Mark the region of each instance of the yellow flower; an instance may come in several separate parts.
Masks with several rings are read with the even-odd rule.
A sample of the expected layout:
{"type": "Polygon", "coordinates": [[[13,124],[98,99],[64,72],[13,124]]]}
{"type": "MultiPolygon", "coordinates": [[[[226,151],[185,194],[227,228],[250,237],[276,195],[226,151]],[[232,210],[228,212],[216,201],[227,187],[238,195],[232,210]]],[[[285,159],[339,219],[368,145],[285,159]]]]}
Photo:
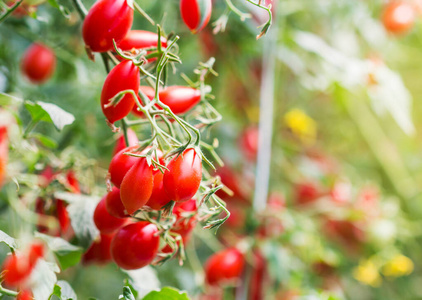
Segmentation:
{"type": "Polygon", "coordinates": [[[414,266],[412,260],[407,257],[403,255],[399,254],[394,257],[383,266],[382,273],[386,276],[393,277],[397,277],[404,276],[409,274],[413,272],[414,266]]]}
{"type": "Polygon", "coordinates": [[[314,120],[307,115],[306,113],[299,109],[292,109],[284,115],[284,120],[286,124],[289,128],[302,142],[306,144],[310,144],[314,143],[316,136],[317,126],[314,120]]]}
{"type": "Polygon", "coordinates": [[[358,267],[354,268],[353,273],[353,277],[357,280],[364,284],[369,285],[373,287],[378,287],[381,283],[381,277],[376,266],[372,261],[368,260],[361,262],[358,267]]]}

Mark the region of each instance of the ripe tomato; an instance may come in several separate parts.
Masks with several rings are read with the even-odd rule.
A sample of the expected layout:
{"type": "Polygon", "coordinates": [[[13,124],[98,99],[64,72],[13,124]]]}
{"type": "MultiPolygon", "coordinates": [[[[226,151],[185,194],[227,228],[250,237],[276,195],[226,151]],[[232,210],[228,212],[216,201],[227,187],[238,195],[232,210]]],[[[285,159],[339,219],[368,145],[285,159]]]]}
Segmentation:
{"type": "Polygon", "coordinates": [[[385,29],[391,33],[396,34],[401,34],[409,31],[413,27],[416,15],[414,6],[408,1],[395,0],[386,4],[382,17],[382,19],[385,29]]]}
{"type": "Polygon", "coordinates": [[[182,202],[192,198],[198,190],[201,182],[202,174],[202,163],[201,159],[193,148],[185,150],[181,155],[172,159],[167,166],[169,171],[166,171],[163,178],[164,188],[167,194],[173,201],[182,202]]]}
{"type": "Polygon", "coordinates": [[[151,263],[156,256],[159,248],[159,241],[158,230],[155,224],[144,221],[127,225],[120,229],[113,238],[111,246],[111,254],[113,259],[118,266],[123,269],[139,269],[151,263]]]}
{"type": "Polygon", "coordinates": [[[128,214],[132,214],[136,211],[144,206],[147,202],[152,194],[154,177],[153,176],[153,166],[148,166],[146,158],[137,158],[136,162],[126,174],[124,177],[120,187],[120,192],[121,200],[128,214]]]}
{"type": "Polygon", "coordinates": [[[56,215],[58,219],[60,226],[61,231],[62,233],[66,233],[70,228],[71,223],[70,222],[70,218],[66,209],[66,203],[62,200],[57,200],[56,203],[56,215]]]}
{"type": "MultiPolygon", "coordinates": [[[[130,51],[134,49],[141,49],[148,48],[157,47],[158,43],[158,34],[149,31],[141,30],[130,30],[124,38],[117,44],[120,49],[124,51],[130,51]]],[[[167,47],[167,41],[165,37],[161,37],[161,44],[163,48],[167,47]]]]}
{"type": "Polygon", "coordinates": [[[82,263],[86,265],[89,264],[105,264],[111,261],[111,254],[110,252],[111,242],[115,234],[106,235],[104,234],[100,234],[100,240],[93,242],[89,248],[84,254],[82,258],[82,263]]]}
{"type": "Polygon", "coordinates": [[[24,289],[26,290],[21,290],[17,296],[16,300],[31,300],[33,299],[32,292],[30,290],[24,289]]]}
{"type": "Polygon", "coordinates": [[[171,86],[159,92],[160,101],[169,106],[173,113],[178,114],[183,114],[187,112],[191,109],[197,104],[198,104],[201,98],[201,94],[199,90],[190,87],[182,86],[171,86]]]}
{"type": "Polygon", "coordinates": [[[117,187],[113,187],[112,191],[107,194],[105,203],[108,213],[114,217],[119,218],[124,218],[128,215],[125,213],[125,209],[121,200],[120,195],[120,191],[117,187]]]}
{"type": "Polygon", "coordinates": [[[124,225],[127,221],[127,219],[116,218],[108,213],[105,202],[106,200],[106,196],[104,196],[98,204],[94,212],[94,222],[99,231],[104,234],[111,234],[117,230],[124,225]]]}
{"type": "Polygon", "coordinates": [[[154,172],[153,187],[152,193],[147,203],[145,204],[155,210],[159,210],[165,205],[171,201],[171,200],[167,194],[164,189],[163,179],[164,175],[161,171],[158,170],[154,172]]]}
{"type": "Polygon", "coordinates": [[[46,46],[38,42],[32,44],[25,52],[22,58],[21,67],[22,72],[32,83],[39,84],[43,83],[49,79],[52,75],[55,69],[56,63],[56,58],[53,50],[46,46]]]}
{"type": "Polygon", "coordinates": [[[303,182],[296,185],[295,186],[295,192],[294,190],[296,203],[302,205],[309,204],[315,201],[322,195],[319,188],[316,183],[309,181],[311,182],[303,182]]]}
{"type": "Polygon", "coordinates": [[[7,128],[4,126],[0,126],[0,190],[2,186],[6,175],[6,169],[8,158],[8,148],[9,142],[7,132],[7,128]]]}
{"type": "Polygon", "coordinates": [[[133,18],[133,9],[129,7],[126,0],[100,0],[93,5],[89,11],[83,23],[82,33],[85,45],[95,52],[103,52],[113,50],[113,38],[117,44],[124,38],[132,26],[133,18]]]}
{"type": "Polygon", "coordinates": [[[132,152],[139,147],[137,146],[132,146],[124,149],[117,153],[113,158],[110,163],[109,168],[110,177],[111,181],[116,187],[120,188],[121,183],[124,177],[129,170],[134,164],[138,159],[135,157],[123,154],[127,152],[132,152]]]}
{"type": "Polygon", "coordinates": [[[258,149],[259,130],[258,127],[254,126],[250,126],[243,131],[241,135],[239,143],[240,147],[241,150],[248,160],[255,160],[257,155],[258,149]]]}
{"type": "Polygon", "coordinates": [[[66,176],[67,182],[71,191],[71,192],[76,193],[80,193],[80,188],[79,183],[76,177],[74,172],[71,170],[67,172],[66,176]]]}
{"type": "Polygon", "coordinates": [[[235,248],[229,248],[218,252],[209,257],[205,264],[205,268],[206,280],[209,285],[214,286],[222,285],[226,282],[233,281],[240,279],[244,264],[244,259],[243,255],[240,251],[235,248]]]}
{"type": "Polygon", "coordinates": [[[212,0],[180,0],[180,10],[182,18],[187,27],[193,32],[191,33],[196,33],[203,29],[209,22],[212,10],[212,0]]]}
{"type": "Polygon", "coordinates": [[[325,230],[329,237],[333,238],[348,249],[348,250],[353,251],[358,250],[361,245],[362,245],[366,238],[365,233],[362,229],[359,223],[348,220],[338,220],[328,219],[325,224],[325,230]]]}
{"type": "Polygon", "coordinates": [[[268,273],[267,267],[267,263],[265,258],[259,250],[253,250],[253,268],[252,273],[249,290],[250,300],[256,300],[265,299],[264,288],[264,283],[267,282],[266,274],[268,273]]]}
{"type": "MultiPolygon", "coordinates": [[[[148,86],[140,86],[141,91],[151,100],[153,100],[155,96],[155,91],[152,87],[148,86]]],[[[139,111],[138,108],[137,104],[135,103],[131,112],[139,117],[143,117],[144,116],[143,112],[139,111]]],[[[138,98],[141,104],[142,104],[142,102],[138,95],[138,98]]]]}
{"type": "Polygon", "coordinates": [[[117,105],[106,107],[104,106],[110,103],[108,101],[118,93],[125,90],[133,90],[135,94],[138,94],[140,79],[140,75],[138,67],[130,60],[126,60],[114,67],[108,75],[103,86],[101,97],[101,105],[104,114],[110,123],[113,123],[126,117],[132,109],[135,102],[131,94],[126,94],[117,105]]]}
{"type": "Polygon", "coordinates": [[[21,252],[17,251],[11,255],[6,258],[3,264],[3,271],[4,273],[3,278],[5,284],[12,287],[16,287],[22,284],[30,275],[38,260],[44,256],[44,246],[38,243],[34,243],[29,247],[28,251],[21,252]]]}
{"type": "Polygon", "coordinates": [[[248,201],[247,192],[245,192],[245,187],[241,186],[241,180],[236,172],[230,167],[226,164],[227,165],[217,168],[216,175],[220,176],[221,182],[228,188],[233,192],[233,196],[229,196],[227,193],[220,189],[216,194],[221,198],[226,201],[234,201],[239,200],[244,203],[248,201]]]}
{"type": "Polygon", "coordinates": [[[138,139],[136,134],[132,129],[128,128],[127,131],[129,145],[126,145],[125,138],[123,134],[121,134],[116,143],[115,147],[113,151],[113,156],[115,155],[123,149],[130,146],[136,146],[138,143],[138,139]]]}

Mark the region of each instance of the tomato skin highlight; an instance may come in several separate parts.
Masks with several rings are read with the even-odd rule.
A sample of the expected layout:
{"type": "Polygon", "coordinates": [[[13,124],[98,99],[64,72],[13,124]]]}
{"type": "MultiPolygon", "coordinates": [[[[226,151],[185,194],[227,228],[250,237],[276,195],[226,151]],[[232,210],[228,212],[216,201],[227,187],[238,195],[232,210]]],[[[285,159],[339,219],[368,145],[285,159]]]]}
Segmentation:
{"type": "Polygon", "coordinates": [[[198,104],[201,98],[201,94],[199,90],[190,87],[182,86],[171,86],[159,92],[159,97],[161,102],[169,106],[173,113],[178,114],[183,114],[187,112],[193,108],[197,104],[198,104]]]}
{"type": "Polygon", "coordinates": [[[114,187],[113,186],[112,191],[111,191],[107,194],[106,198],[106,202],[105,202],[108,213],[114,217],[119,218],[124,218],[128,215],[125,213],[125,209],[121,200],[120,195],[120,191],[118,188],[114,187]]]}
{"type": "Polygon", "coordinates": [[[411,30],[414,24],[415,19],[416,15],[415,8],[410,2],[404,1],[397,1],[397,0],[389,3],[385,6],[382,17],[382,21],[384,26],[387,31],[393,34],[403,34],[411,30]]]}
{"type": "Polygon", "coordinates": [[[107,235],[105,234],[100,234],[100,241],[94,241],[88,249],[84,254],[82,258],[82,262],[84,265],[93,264],[105,264],[111,261],[111,251],[110,253],[111,244],[114,234],[107,235]]]}
{"type": "Polygon", "coordinates": [[[95,208],[93,219],[94,217],[94,222],[99,231],[104,234],[111,234],[113,233],[121,227],[127,222],[127,219],[116,218],[108,213],[105,202],[106,200],[106,196],[104,196],[97,205],[96,210],[95,208]]]}
{"type": "Polygon", "coordinates": [[[123,39],[132,26],[133,18],[133,10],[129,6],[125,0],[100,0],[93,5],[89,11],[83,23],[82,34],[86,46],[90,48],[91,51],[98,52],[104,52],[114,50],[113,39],[117,43],[123,39]]]}
{"type": "MultiPolygon", "coordinates": [[[[149,31],[141,30],[130,30],[124,38],[117,44],[120,49],[124,51],[129,51],[133,49],[140,49],[156,47],[158,46],[158,34],[149,31]]],[[[161,37],[161,44],[163,48],[167,47],[167,41],[165,37],[161,37]]]]}
{"type": "Polygon", "coordinates": [[[185,150],[181,155],[172,159],[167,166],[168,170],[164,174],[163,181],[165,190],[170,199],[177,202],[182,202],[191,199],[196,193],[200,185],[202,177],[202,160],[193,148],[185,150]]]}
{"type": "Polygon", "coordinates": [[[150,197],[152,193],[153,187],[153,178],[152,166],[148,166],[146,158],[137,158],[136,162],[133,166],[126,174],[122,182],[120,190],[120,194],[121,200],[128,214],[132,214],[136,211],[141,208],[146,204],[150,197]]]}
{"type": "Polygon", "coordinates": [[[180,0],[180,10],[182,18],[187,27],[191,30],[192,33],[196,33],[202,30],[208,23],[210,19],[212,10],[212,0],[180,0]]]}
{"type": "Polygon", "coordinates": [[[104,114],[110,123],[113,123],[126,117],[132,109],[135,102],[131,94],[125,94],[118,104],[107,107],[104,106],[110,103],[108,101],[118,93],[125,90],[133,90],[135,94],[138,94],[140,81],[140,75],[138,67],[137,68],[132,61],[128,60],[120,63],[111,70],[104,83],[101,95],[101,107],[104,114]]]}
{"type": "Polygon", "coordinates": [[[44,256],[44,246],[39,243],[33,243],[27,251],[23,252],[17,251],[13,254],[7,257],[3,263],[2,272],[4,272],[4,277],[3,275],[4,282],[7,286],[16,287],[23,283],[30,275],[38,260],[44,256]]]}
{"type": "Polygon", "coordinates": [[[29,81],[35,84],[41,84],[47,81],[52,75],[55,69],[56,65],[56,58],[53,50],[46,46],[38,42],[31,45],[25,52],[22,58],[21,66],[21,70],[24,75],[29,79],[29,81]]]}
{"type": "Polygon", "coordinates": [[[135,132],[130,128],[128,128],[127,131],[129,145],[126,145],[124,134],[121,134],[117,141],[113,151],[113,156],[115,155],[123,149],[130,146],[135,146],[137,145],[139,141],[135,132]]]}
{"type": "Polygon", "coordinates": [[[227,281],[231,281],[239,279],[243,270],[244,263],[244,259],[243,255],[240,251],[235,248],[229,248],[218,252],[209,257],[205,264],[206,281],[209,285],[214,286],[222,285],[227,281]]]}
{"type": "Polygon", "coordinates": [[[120,268],[129,270],[141,268],[151,263],[156,256],[159,248],[159,236],[157,235],[158,231],[156,225],[145,221],[134,223],[121,228],[113,238],[111,246],[111,254],[114,261],[120,268]]]}

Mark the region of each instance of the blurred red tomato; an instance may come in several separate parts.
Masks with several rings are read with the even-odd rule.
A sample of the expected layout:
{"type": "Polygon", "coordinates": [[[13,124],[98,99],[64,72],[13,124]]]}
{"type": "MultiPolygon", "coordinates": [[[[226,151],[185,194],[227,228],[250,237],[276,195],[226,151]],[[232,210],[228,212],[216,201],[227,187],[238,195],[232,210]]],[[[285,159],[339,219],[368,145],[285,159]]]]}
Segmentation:
{"type": "Polygon", "coordinates": [[[56,63],[56,58],[53,50],[39,42],[35,42],[25,52],[22,58],[21,68],[22,72],[32,83],[39,84],[46,82],[52,75],[55,69],[56,63]]]}
{"type": "Polygon", "coordinates": [[[415,7],[408,1],[394,0],[386,4],[383,12],[382,19],[385,29],[391,33],[396,34],[402,34],[407,32],[412,29],[414,24],[415,18],[415,7]]]}
{"type": "Polygon", "coordinates": [[[6,175],[6,168],[8,160],[8,150],[9,142],[7,132],[7,127],[3,126],[0,126],[0,190],[4,182],[6,175]]]}
{"type": "Polygon", "coordinates": [[[244,264],[244,258],[242,253],[238,249],[234,248],[229,248],[218,252],[209,257],[206,262],[205,265],[206,282],[212,286],[218,286],[235,281],[239,280],[243,270],[244,264]]]}
{"type": "Polygon", "coordinates": [[[254,126],[250,126],[243,131],[240,136],[239,145],[240,149],[247,159],[251,160],[255,160],[257,155],[258,149],[258,144],[259,132],[258,127],[254,126]]]}
{"type": "Polygon", "coordinates": [[[295,200],[297,204],[304,205],[309,204],[317,200],[322,194],[319,187],[316,183],[310,181],[308,182],[302,182],[298,184],[296,184],[294,188],[295,200]]]}

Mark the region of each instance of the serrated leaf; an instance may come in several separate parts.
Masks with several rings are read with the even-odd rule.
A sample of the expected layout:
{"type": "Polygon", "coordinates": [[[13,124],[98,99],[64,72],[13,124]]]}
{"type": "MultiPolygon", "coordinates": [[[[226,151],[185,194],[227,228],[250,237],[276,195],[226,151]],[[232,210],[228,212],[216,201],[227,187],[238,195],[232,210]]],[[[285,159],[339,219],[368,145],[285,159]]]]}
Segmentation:
{"type": "Polygon", "coordinates": [[[63,300],[77,300],[77,296],[76,294],[68,282],[63,280],[59,280],[56,284],[55,288],[56,287],[59,287],[60,289],[60,298],[63,300]]]}
{"type": "Polygon", "coordinates": [[[88,248],[92,242],[99,234],[99,232],[94,223],[93,218],[94,211],[96,207],[98,201],[93,201],[93,197],[84,197],[91,199],[88,201],[80,200],[76,200],[72,202],[67,206],[67,210],[71,219],[71,224],[77,238],[78,238],[79,244],[85,248],[88,248]]]}
{"type": "Polygon", "coordinates": [[[35,236],[41,239],[47,243],[48,247],[52,250],[56,257],[62,270],[64,270],[79,263],[83,252],[82,248],[75,246],[63,239],[58,237],[53,237],[37,232],[36,231],[35,236]]]}
{"type": "Polygon", "coordinates": [[[75,119],[73,115],[65,111],[56,105],[51,103],[46,103],[41,101],[37,101],[36,103],[29,101],[25,101],[25,107],[29,112],[34,122],[35,121],[42,121],[46,122],[53,123],[57,130],[63,130],[64,126],[69,125],[73,123],[75,119]]]}
{"type": "MultiPolygon", "coordinates": [[[[142,297],[154,290],[158,290],[160,287],[160,283],[157,275],[154,269],[149,266],[147,266],[140,269],[134,270],[129,270],[123,271],[129,276],[128,281],[128,286],[133,288],[139,294],[139,297],[142,297]]],[[[138,296],[134,293],[136,298],[138,296]]]]}
{"type": "Polygon", "coordinates": [[[31,136],[39,140],[45,147],[50,148],[52,149],[57,148],[58,145],[56,141],[49,137],[38,133],[33,133],[35,134],[31,134],[31,136]]]}
{"type": "Polygon", "coordinates": [[[29,280],[29,285],[33,287],[32,290],[34,299],[41,300],[45,300],[49,299],[54,290],[55,285],[57,281],[56,273],[60,271],[58,267],[55,263],[51,263],[46,261],[40,258],[35,266],[35,267],[31,273],[29,280]]]}
{"type": "Polygon", "coordinates": [[[15,239],[9,236],[9,235],[4,232],[0,230],[0,242],[2,242],[8,245],[10,248],[15,249],[17,248],[17,243],[15,239]]]}
{"type": "Polygon", "coordinates": [[[123,289],[123,294],[119,296],[119,299],[130,300],[135,300],[135,298],[130,288],[126,286],[124,286],[123,289]]]}
{"type": "Polygon", "coordinates": [[[64,7],[64,6],[59,4],[57,0],[48,0],[48,3],[52,6],[60,10],[60,11],[64,17],[69,18],[70,18],[70,12],[68,8],[64,7]]]}
{"type": "Polygon", "coordinates": [[[176,289],[169,287],[165,287],[160,290],[162,291],[153,291],[146,295],[143,299],[144,300],[188,300],[190,299],[186,293],[187,292],[182,292],[176,289]]]}

